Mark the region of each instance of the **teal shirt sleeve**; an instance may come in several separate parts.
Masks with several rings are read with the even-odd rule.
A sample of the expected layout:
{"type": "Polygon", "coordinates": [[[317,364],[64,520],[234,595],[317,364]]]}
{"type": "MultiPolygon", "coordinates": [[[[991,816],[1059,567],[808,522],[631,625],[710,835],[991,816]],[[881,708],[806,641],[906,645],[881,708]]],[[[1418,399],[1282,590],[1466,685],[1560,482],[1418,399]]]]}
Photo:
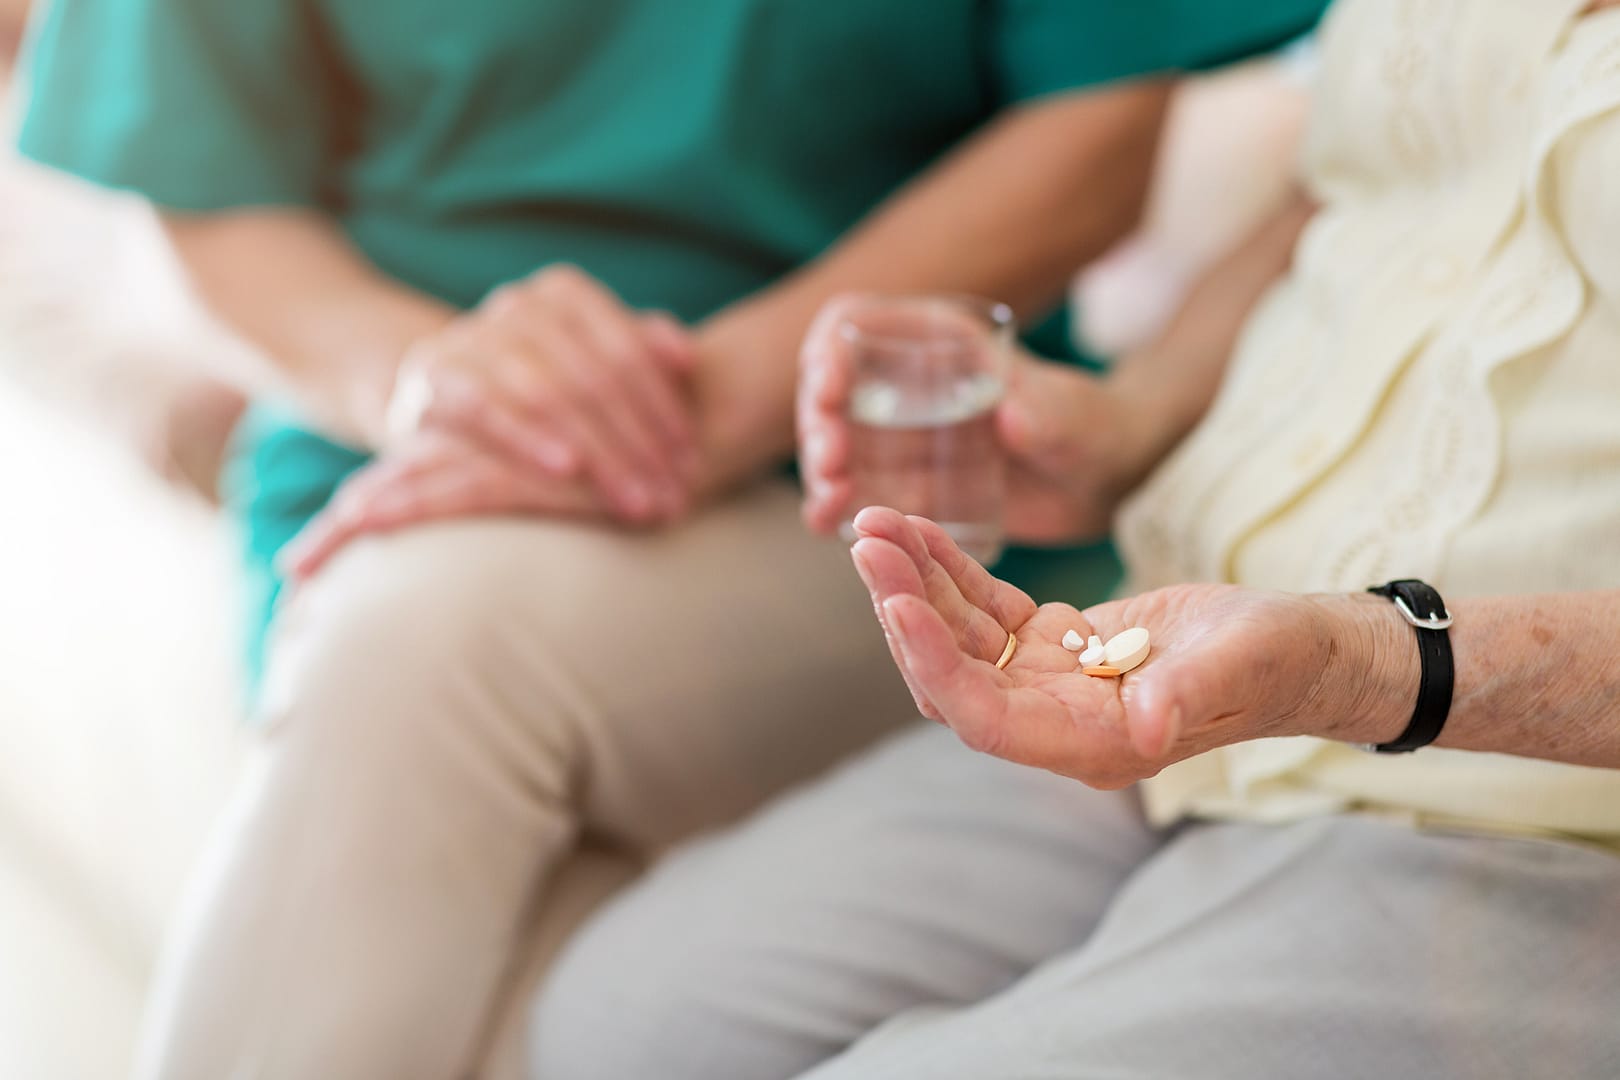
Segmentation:
{"type": "Polygon", "coordinates": [[[995,0],[991,14],[989,67],[995,93],[1001,102],[1021,101],[1074,88],[1159,73],[1196,71],[1220,66],[1275,49],[1314,29],[1330,0],[995,0]]]}
{"type": "Polygon", "coordinates": [[[330,79],[309,7],[298,0],[53,0],[33,41],[29,62],[28,104],[18,143],[25,155],[106,186],[136,190],[166,208],[201,211],[262,204],[321,205],[338,143],[330,79]]]}

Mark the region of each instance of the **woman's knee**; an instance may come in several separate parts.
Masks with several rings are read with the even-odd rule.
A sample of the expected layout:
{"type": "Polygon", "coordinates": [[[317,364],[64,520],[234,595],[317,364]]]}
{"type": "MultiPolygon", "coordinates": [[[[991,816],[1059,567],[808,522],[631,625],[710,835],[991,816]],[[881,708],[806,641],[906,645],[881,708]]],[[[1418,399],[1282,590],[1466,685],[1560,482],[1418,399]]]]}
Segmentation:
{"type": "Polygon", "coordinates": [[[486,523],[420,529],[354,545],[314,579],[292,590],[272,632],[271,651],[258,711],[271,747],[310,748],[327,760],[411,769],[483,756],[511,763],[566,759],[573,751],[566,689],[534,654],[544,652],[543,633],[523,612],[529,594],[513,585],[538,567],[513,563],[513,546],[491,536],[486,523]]]}

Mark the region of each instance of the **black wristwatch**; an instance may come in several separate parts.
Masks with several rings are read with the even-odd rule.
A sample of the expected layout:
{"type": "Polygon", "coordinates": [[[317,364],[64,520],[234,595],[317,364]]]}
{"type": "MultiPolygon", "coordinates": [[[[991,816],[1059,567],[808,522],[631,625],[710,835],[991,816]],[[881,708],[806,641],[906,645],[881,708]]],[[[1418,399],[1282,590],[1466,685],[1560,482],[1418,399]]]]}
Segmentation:
{"type": "Polygon", "coordinates": [[[1420,683],[1412,719],[1400,736],[1389,742],[1365,747],[1377,753],[1402,753],[1414,751],[1434,742],[1443,730],[1453,698],[1455,670],[1448,630],[1453,622],[1441,596],[1432,586],[1415,579],[1402,579],[1371,587],[1367,591],[1390,599],[1404,618],[1415,630],[1421,663],[1420,683]]]}

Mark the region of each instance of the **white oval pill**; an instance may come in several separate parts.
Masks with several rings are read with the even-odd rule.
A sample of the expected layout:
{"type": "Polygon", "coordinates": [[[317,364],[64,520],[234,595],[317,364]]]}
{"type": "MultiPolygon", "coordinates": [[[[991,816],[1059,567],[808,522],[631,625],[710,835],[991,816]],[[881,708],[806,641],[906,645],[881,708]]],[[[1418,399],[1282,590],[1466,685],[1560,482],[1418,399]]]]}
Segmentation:
{"type": "Polygon", "coordinates": [[[1062,645],[1065,649],[1076,652],[1080,651],[1086,647],[1085,639],[1076,631],[1072,629],[1065,633],[1062,639],[1062,645]]]}
{"type": "Polygon", "coordinates": [[[1100,640],[1095,646],[1091,646],[1082,651],[1078,659],[1081,666],[1088,667],[1100,665],[1105,659],[1105,649],[1100,640]]]}
{"type": "Polygon", "coordinates": [[[1146,629],[1139,627],[1134,627],[1120,633],[1109,640],[1104,647],[1106,663],[1124,673],[1141,664],[1147,657],[1150,647],[1149,635],[1146,629]]]}
{"type": "Polygon", "coordinates": [[[1088,647],[1098,649],[1103,648],[1104,644],[1103,639],[1099,636],[1094,634],[1089,637],[1088,647]]]}

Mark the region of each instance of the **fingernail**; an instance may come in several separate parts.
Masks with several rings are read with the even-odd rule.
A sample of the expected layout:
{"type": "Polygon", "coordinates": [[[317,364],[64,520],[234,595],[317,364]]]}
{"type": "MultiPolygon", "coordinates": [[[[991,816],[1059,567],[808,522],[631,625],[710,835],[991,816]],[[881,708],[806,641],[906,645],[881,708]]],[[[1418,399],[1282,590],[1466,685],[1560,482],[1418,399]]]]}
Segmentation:
{"type": "Polygon", "coordinates": [[[858,575],[864,584],[870,589],[872,580],[872,574],[867,560],[860,548],[856,546],[851,548],[851,557],[858,575]]]}

